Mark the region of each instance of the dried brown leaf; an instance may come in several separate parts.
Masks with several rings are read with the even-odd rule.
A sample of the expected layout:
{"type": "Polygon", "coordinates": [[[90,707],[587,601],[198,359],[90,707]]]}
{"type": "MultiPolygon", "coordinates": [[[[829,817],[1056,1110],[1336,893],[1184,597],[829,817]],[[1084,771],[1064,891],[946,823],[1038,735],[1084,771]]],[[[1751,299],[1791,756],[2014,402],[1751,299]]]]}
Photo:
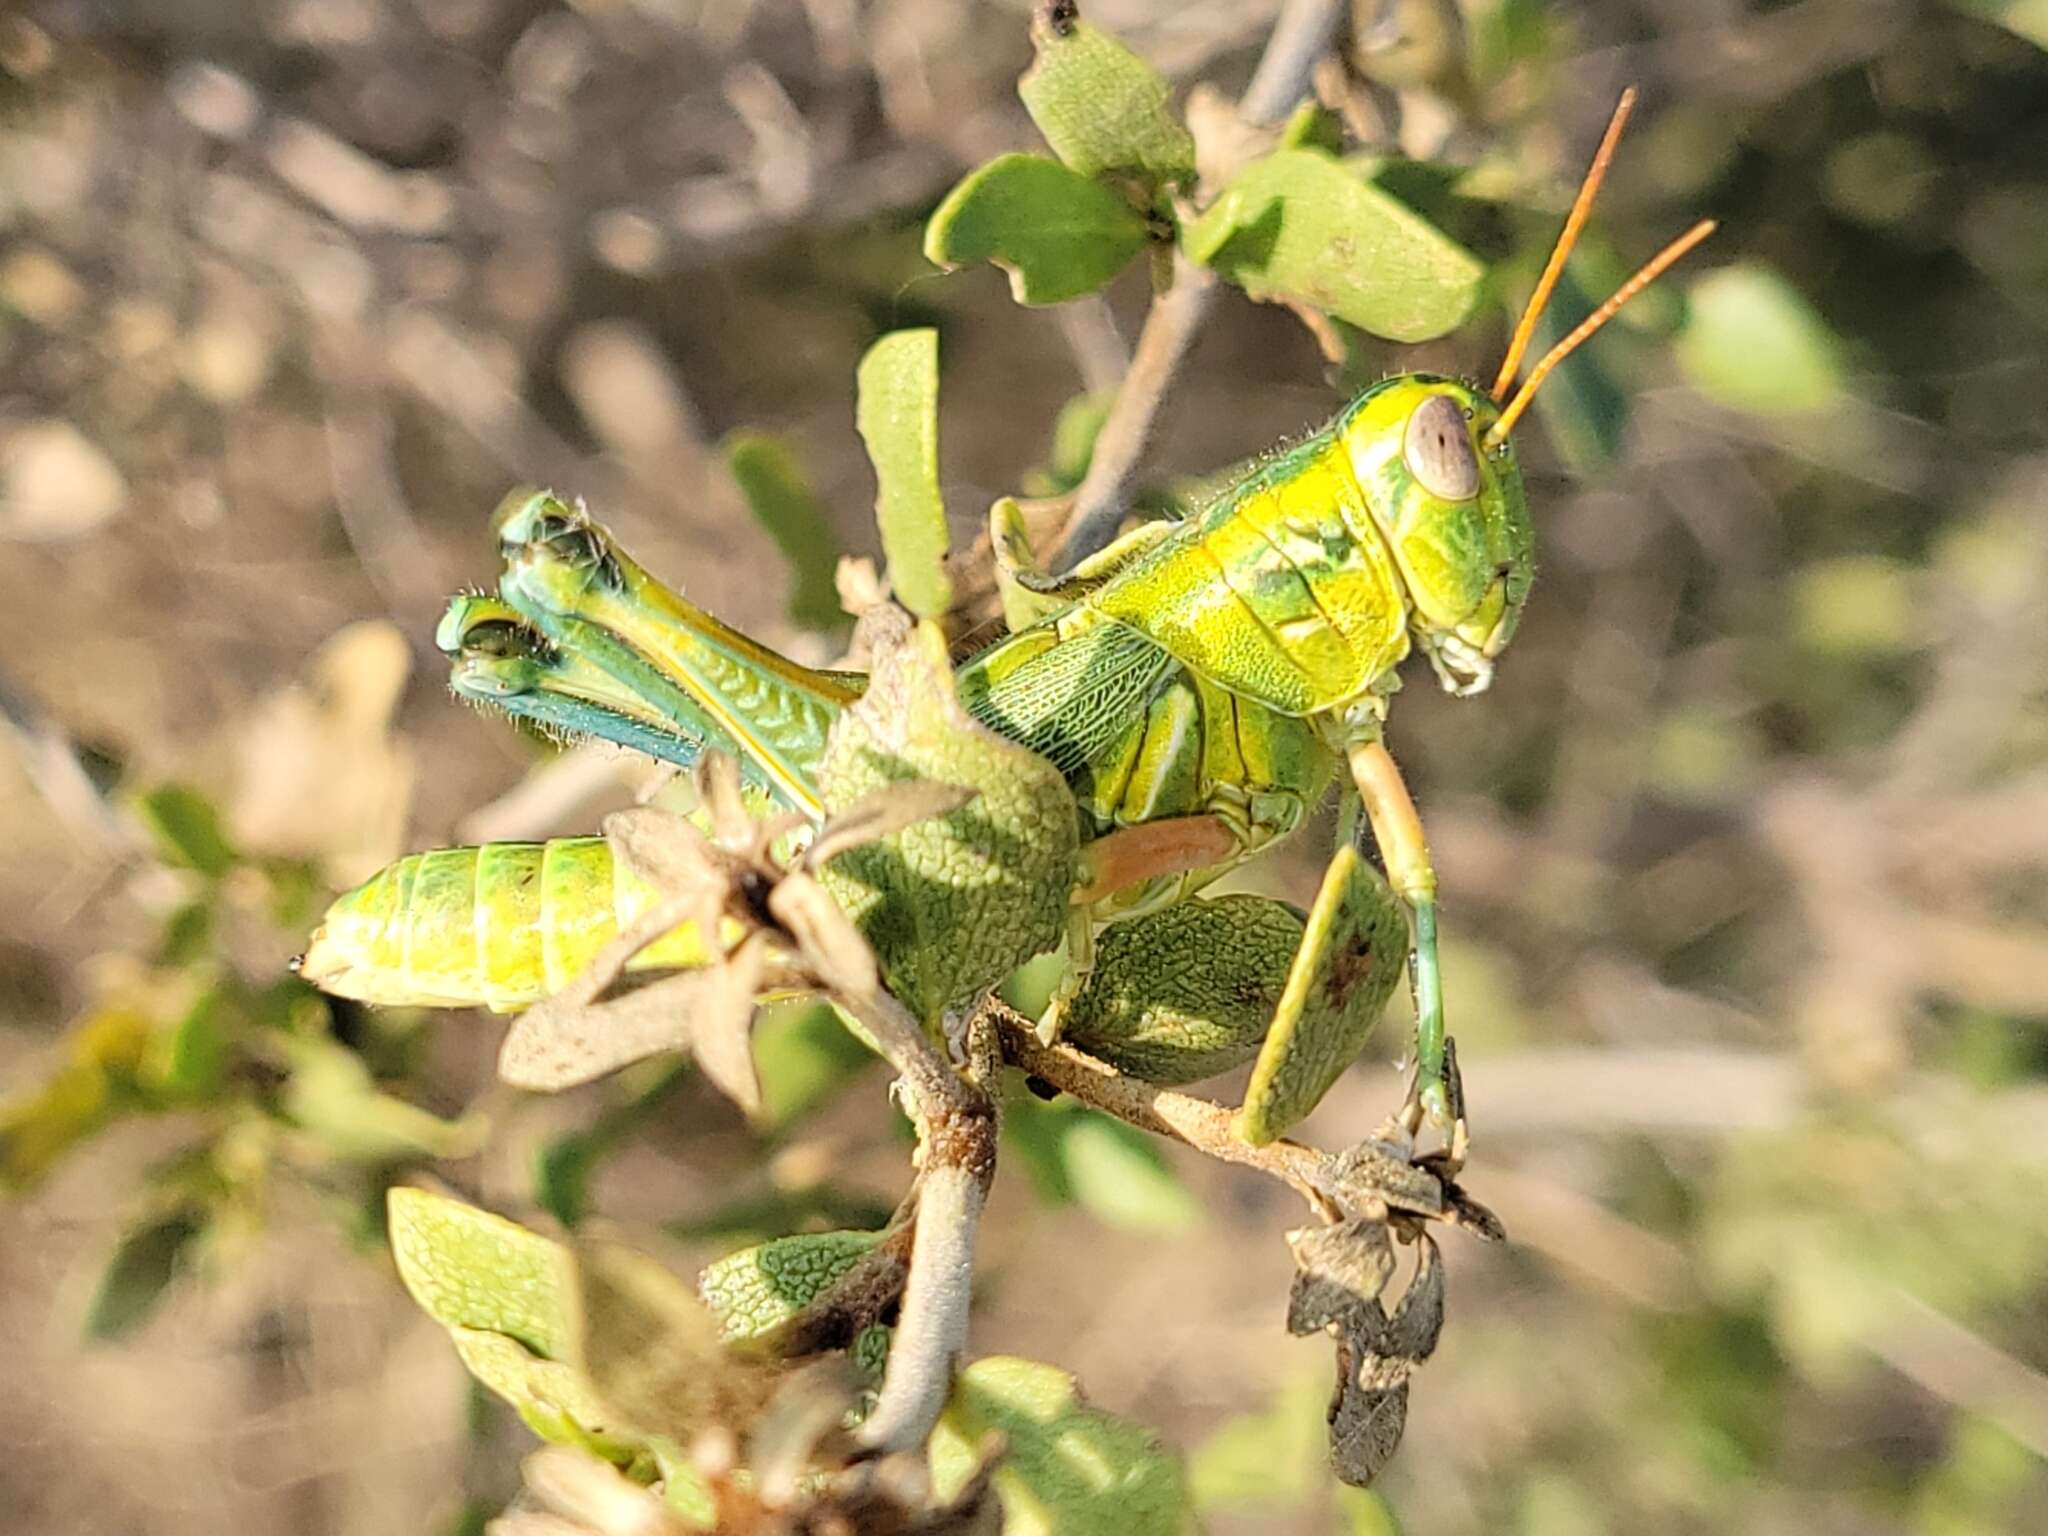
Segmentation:
{"type": "Polygon", "coordinates": [[[710,1083],[751,1117],[761,1106],[761,1090],[751,1048],[752,1020],[766,970],[765,940],[757,934],[742,942],[723,964],[710,969],[703,988],[686,1000],[689,1007],[685,1028],[696,1061],[710,1083]]]}
{"type": "Polygon", "coordinates": [[[657,1053],[689,1047],[699,1009],[728,1005],[729,985],[722,966],[673,975],[605,1002],[579,1001],[564,992],[529,1009],[515,1020],[501,1048],[498,1066],[500,1079],[514,1086],[539,1091],[557,1091],[584,1083],[657,1053]]]}
{"type": "Polygon", "coordinates": [[[795,939],[805,963],[827,989],[845,998],[860,999],[873,996],[880,986],[878,964],[868,943],[830,894],[811,875],[798,871],[785,876],[768,895],[768,907],[778,923],[795,939]]]}
{"type": "Polygon", "coordinates": [[[648,805],[612,813],[604,819],[601,827],[615,859],[664,897],[700,891],[712,899],[721,899],[727,875],[701,833],[686,818],[648,805]]]}

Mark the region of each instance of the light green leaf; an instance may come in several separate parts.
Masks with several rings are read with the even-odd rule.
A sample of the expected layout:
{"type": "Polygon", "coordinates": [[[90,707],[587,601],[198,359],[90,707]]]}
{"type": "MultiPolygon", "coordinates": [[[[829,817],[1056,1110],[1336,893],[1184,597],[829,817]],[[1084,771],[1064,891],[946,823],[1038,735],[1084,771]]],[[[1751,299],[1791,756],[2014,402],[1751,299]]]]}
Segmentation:
{"type": "Polygon", "coordinates": [[[1080,20],[1052,21],[1042,9],[1034,19],[1035,61],[1019,81],[1018,91],[1029,114],[1062,162],[1085,177],[1126,170],[1166,183],[1184,181],[1194,173],[1195,148],[1192,136],[1170,111],[1168,82],[1116,38],[1080,20]]]}
{"type": "Polygon", "coordinates": [[[892,586],[903,603],[920,616],[936,617],[951,607],[952,595],[944,564],[950,541],[939,483],[937,435],[938,332],[924,328],[889,333],[868,349],[857,369],[857,425],[878,478],[877,517],[892,586]]]}
{"type": "Polygon", "coordinates": [[[101,1342],[117,1339],[136,1328],[153,1313],[169,1287],[185,1269],[188,1253],[207,1228],[202,1212],[185,1209],[147,1223],[123,1237],[99,1282],[85,1319],[86,1336],[101,1342]]]}
{"type": "Polygon", "coordinates": [[[1083,988],[1061,1013],[1063,1037],[1131,1075],[1168,1086],[1209,1078],[1253,1058],[1280,1002],[1303,929],[1301,919],[1279,902],[1249,894],[1181,902],[1158,913],[1112,925],[1099,939],[1095,963],[1083,988]]]}
{"type": "Polygon", "coordinates": [[[350,1161],[388,1163],[466,1155],[478,1146],[487,1129],[480,1118],[447,1121],[426,1110],[379,1091],[363,1058],[330,1037],[284,1038],[279,1044],[290,1063],[290,1077],[280,1098],[284,1114],[332,1156],[350,1161]]]}
{"type": "Polygon", "coordinates": [[[1026,154],[1006,154],[986,163],[958,183],[934,213],[926,227],[925,254],[934,264],[950,269],[986,260],[1009,272],[1013,298],[1022,305],[1054,305],[1093,292],[1109,283],[1144,247],[1149,236],[1146,221],[1113,191],[1051,160],[1026,154]]]}
{"type": "Polygon", "coordinates": [[[780,438],[760,432],[736,432],[722,443],[729,469],[752,510],[793,570],[795,579],[788,607],[793,622],[822,631],[838,630],[850,621],[840,605],[835,578],[839,550],[836,536],[820,502],[813,493],[790,446],[780,438]]]}
{"type": "Polygon", "coordinates": [[[1347,843],[1331,861],[1311,912],[1278,1009],[1254,1067],[1238,1122],[1241,1135],[1253,1145],[1265,1145],[1307,1116],[1359,1054],[1402,975],[1409,938],[1406,915],[1381,875],[1347,843]]]}
{"type": "Polygon", "coordinates": [[[1773,271],[1756,264],[1744,263],[1718,269],[1700,278],[1689,290],[1689,315],[1676,343],[1678,358],[1688,377],[1703,393],[1727,405],[1760,415],[1781,415],[1822,408],[1833,401],[1841,390],[1839,344],[1821,319],[1798,291],[1773,271]]]}
{"type": "Polygon", "coordinates": [[[1238,1505],[1270,1509],[1278,1503],[1293,1503],[1325,1482],[1327,1411],[1330,1396],[1327,1375],[1320,1371],[1293,1376],[1263,1411],[1238,1415],[1227,1421],[1189,1455],[1189,1473],[1192,1496],[1198,1509],[1206,1513],[1238,1505]]]}
{"type": "Polygon", "coordinates": [[[830,1287],[881,1240],[880,1232],[838,1231],[781,1237],[731,1254],[706,1267],[699,1280],[699,1294],[719,1318],[726,1342],[757,1338],[780,1327],[830,1287]]]}
{"type": "Polygon", "coordinates": [[[1013,1357],[988,1357],[964,1368],[929,1446],[935,1492],[941,1501],[954,1497],[977,1468],[982,1439],[993,1431],[1003,1434],[1008,1452],[995,1473],[994,1486],[1003,1507],[1005,1536],[1182,1536],[1189,1514],[1183,1466],[1147,1430],[1084,1405],[1073,1376],[1052,1366],[1013,1357]]]}
{"type": "Polygon", "coordinates": [[[237,857],[222,828],[218,812],[212,802],[188,785],[167,782],[144,793],[137,802],[138,811],[156,842],[162,857],[168,862],[191,869],[208,878],[218,878],[233,866],[237,857]]]}
{"type": "Polygon", "coordinates": [[[1167,1233],[1186,1231],[1201,1218],[1201,1205],[1172,1171],[1150,1136],[1099,1113],[1078,1115],[1061,1137],[1061,1149],[1068,1179],[1079,1203],[1105,1225],[1132,1232],[1167,1233]]]}
{"type": "Polygon", "coordinates": [[[1483,265],[1412,210],[1318,150],[1301,148],[1280,151],[1246,165],[1208,209],[1182,231],[1182,244],[1190,259],[1209,265],[1255,298],[1292,298],[1382,337],[1410,343],[1449,333],[1469,315],[1478,296],[1483,265]]]}
{"type": "Polygon", "coordinates": [[[1048,761],[978,725],[956,699],[944,635],[928,621],[906,635],[877,642],[873,680],[862,699],[847,709],[833,729],[819,775],[826,806],[841,810],[879,787],[913,777],[979,790],[976,800],[943,817],[925,820],[833,859],[820,874],[828,890],[873,946],[894,994],[935,1030],[946,1007],[998,982],[1023,961],[1055,947],[1063,936],[1078,847],[1077,812],[1065,781],[1048,761]]]}
{"type": "Polygon", "coordinates": [[[36,1185],[63,1156],[135,1104],[134,1078],[152,1043],[156,1023],[139,1008],[117,1003],[89,1016],[66,1035],[64,1060],[42,1083],[24,1086],[0,1102],[0,1190],[20,1194],[36,1185]]]}
{"type": "Polygon", "coordinates": [[[1991,22],[2043,48],[2048,50],[2048,0],[1951,0],[1958,8],[1991,22]]]}
{"type": "Polygon", "coordinates": [[[451,1198],[416,1188],[393,1186],[387,1197],[389,1237],[402,1282],[421,1308],[442,1325],[506,1335],[545,1360],[567,1360],[573,1343],[571,1269],[568,1253],[563,1247],[506,1219],[451,1198]]]}
{"type": "Polygon", "coordinates": [[[1856,554],[1814,561],[1800,568],[1790,582],[1796,637],[1805,646],[1839,656],[1889,656],[1909,653],[1932,642],[1925,621],[1927,605],[1914,567],[1876,554],[1856,554]]]}
{"type": "Polygon", "coordinates": [[[613,1410],[600,1399],[580,1370],[569,1364],[542,1358],[511,1337],[495,1332],[458,1327],[449,1329],[459,1359],[477,1381],[512,1405],[524,1423],[544,1441],[580,1448],[617,1465],[631,1464],[643,1449],[643,1441],[618,1423],[613,1410]]]}

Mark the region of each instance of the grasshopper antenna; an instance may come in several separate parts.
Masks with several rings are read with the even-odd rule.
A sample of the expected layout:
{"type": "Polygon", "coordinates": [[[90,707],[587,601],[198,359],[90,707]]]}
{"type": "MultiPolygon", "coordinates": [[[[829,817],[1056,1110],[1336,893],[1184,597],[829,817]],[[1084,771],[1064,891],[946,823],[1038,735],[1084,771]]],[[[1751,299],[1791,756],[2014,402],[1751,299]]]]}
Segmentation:
{"type": "Polygon", "coordinates": [[[1564,226],[1535,289],[1516,326],[1490,394],[1497,403],[1503,401],[1530,344],[1543,311],[1556,286],[1568,258],[1589,215],[1636,100],[1636,91],[1632,86],[1624,90],[1570,210],[1564,226]]]}
{"type": "Polygon", "coordinates": [[[1484,436],[1486,447],[1493,448],[1504,442],[1517,419],[1525,411],[1543,380],[1568,356],[1596,332],[1628,302],[1715,230],[1717,221],[1705,218],[1663,249],[1617,289],[1615,293],[1540,359],[1500,416],[1484,436]]]}

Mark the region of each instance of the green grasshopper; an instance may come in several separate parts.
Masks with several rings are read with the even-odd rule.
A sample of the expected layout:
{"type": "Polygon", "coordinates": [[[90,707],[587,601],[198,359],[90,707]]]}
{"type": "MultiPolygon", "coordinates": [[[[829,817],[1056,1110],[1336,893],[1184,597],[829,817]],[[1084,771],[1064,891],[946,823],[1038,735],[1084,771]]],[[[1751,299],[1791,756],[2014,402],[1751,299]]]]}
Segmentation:
{"type": "MultiPolygon", "coordinates": [[[[1409,973],[1417,1010],[1417,1099],[1434,1121],[1449,1127],[1434,872],[1415,806],[1382,737],[1399,664],[1418,648],[1452,694],[1481,693],[1517,627],[1534,577],[1534,535],[1510,433],[1545,376],[1624,304],[1713,229],[1705,221],[1662,251],[1512,387],[1544,306],[1589,209],[1630,106],[1623,98],[1490,391],[1429,373],[1394,376],[1368,389],[1317,433],[1251,472],[1186,521],[1144,524],[1057,580],[1035,567],[1012,502],[997,503],[991,530],[1011,633],[959,666],[959,699],[982,723],[1051,760],[1072,787],[1086,824],[1069,930],[1070,975],[1046,1020],[1052,1028],[1088,969],[1098,923],[1161,911],[1297,829],[1343,772],[1349,824],[1369,821],[1392,887],[1412,917],[1409,973]]],[[[501,598],[457,598],[440,629],[456,692],[553,733],[601,737],[686,766],[707,745],[735,752],[761,798],[819,820],[817,770],[832,723],[865,687],[860,675],[805,669],[716,620],[649,576],[583,513],[544,493],[515,493],[500,512],[501,598]]],[[[567,925],[593,950],[645,900],[586,838],[569,854],[523,845],[415,855],[336,903],[304,962],[304,973],[327,989],[375,1001],[520,1007],[566,979],[548,935],[567,925]],[[582,873],[585,905],[535,899],[551,860],[582,873]]],[[[640,964],[679,964],[676,954],[645,953],[640,964]]]]}

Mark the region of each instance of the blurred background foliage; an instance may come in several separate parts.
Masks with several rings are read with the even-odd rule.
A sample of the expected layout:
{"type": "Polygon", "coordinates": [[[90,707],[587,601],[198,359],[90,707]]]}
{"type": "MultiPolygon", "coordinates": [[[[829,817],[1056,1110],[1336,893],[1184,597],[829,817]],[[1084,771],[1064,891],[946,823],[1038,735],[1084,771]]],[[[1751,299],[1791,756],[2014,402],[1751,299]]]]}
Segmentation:
{"type": "MultiPolygon", "coordinates": [[[[654,1065],[555,1101],[490,1089],[493,1023],[327,1007],[284,970],[322,896],[408,845],[586,829],[632,790],[621,758],[543,749],[448,705],[430,639],[444,594],[489,572],[483,515],[513,480],[582,492],[648,562],[735,622],[812,661],[835,649],[825,552],[872,553],[851,369],[882,329],[933,323],[943,331],[943,471],[954,512],[1072,486],[1148,296],[1141,262],[1099,300],[1026,311],[986,267],[941,277],[920,256],[922,219],[970,165],[1034,142],[1012,84],[1030,55],[1022,4],[917,0],[32,0],[0,17],[0,654],[0,909],[0,1180],[17,1193],[0,1253],[0,1493],[16,1533],[466,1530],[510,1493],[524,1432],[477,1396],[375,1242],[384,1183],[415,1167],[523,1219],[606,1220],[707,1257],[766,1235],[873,1221],[894,1202],[904,1143],[873,1110],[880,1080],[817,1009],[785,1008],[762,1029],[767,1108],[750,1126],[686,1071],[654,1065]]],[[[1235,298],[1216,306],[1149,457],[1160,486],[1252,455],[1326,417],[1345,389],[1397,367],[1488,375],[1586,153],[1624,83],[1645,99],[1566,295],[1583,310],[1695,215],[1724,221],[1708,250],[1572,362],[1521,439],[1545,560],[1531,615],[1490,696],[1461,704],[1418,684],[1396,710],[1393,740],[1422,796],[1446,889],[1451,1005],[1480,1143],[1471,1181],[1517,1241],[1452,1254],[1449,1330],[1380,1493],[1338,1495],[1321,1467],[1324,1348],[1281,1338],[1286,1199],[1067,1107],[1019,1098],[984,1254],[975,1348],[1048,1358],[1182,1449],[1216,1531],[1998,1533],[2048,1528],[2048,220],[2048,13],[2029,1],[1358,0],[1324,99],[1388,186],[1495,266],[1481,315],[1450,339],[1404,350],[1235,298]]],[[[1177,82],[1242,87],[1276,7],[1229,0],[1098,0],[1085,9],[1177,82]]],[[[1348,1140],[1396,1099],[1393,1024],[1309,1127],[1348,1140]]],[[[1308,852],[1247,877],[1299,901],[1315,886],[1308,852]]]]}

